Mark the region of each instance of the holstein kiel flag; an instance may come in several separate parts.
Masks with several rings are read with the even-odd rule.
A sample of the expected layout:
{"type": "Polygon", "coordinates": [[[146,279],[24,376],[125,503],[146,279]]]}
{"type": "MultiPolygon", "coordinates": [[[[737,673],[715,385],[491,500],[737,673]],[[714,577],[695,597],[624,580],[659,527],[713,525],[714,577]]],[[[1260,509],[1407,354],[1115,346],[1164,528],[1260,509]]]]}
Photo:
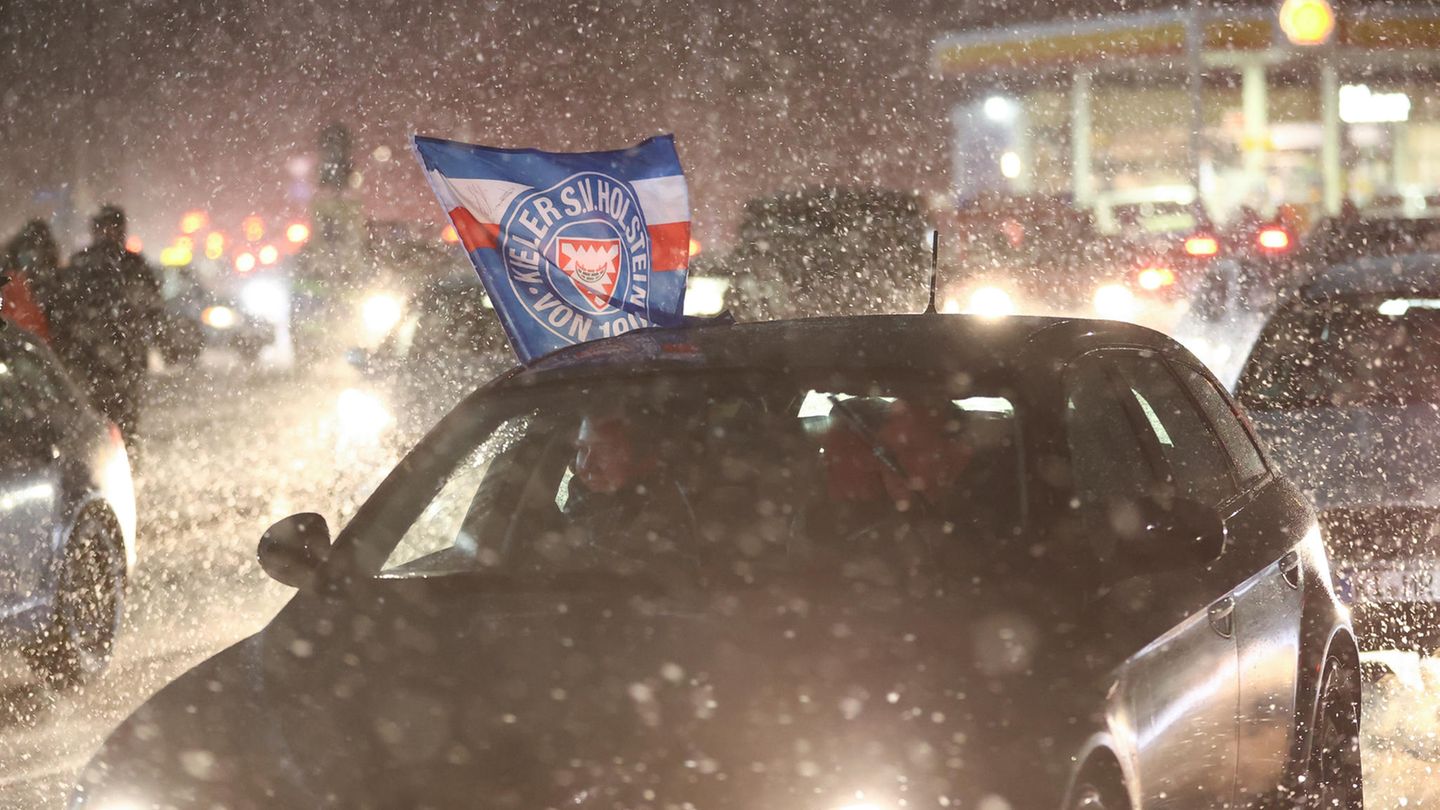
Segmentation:
{"type": "Polygon", "coordinates": [[[633,148],[610,152],[560,153],[492,148],[417,136],[413,143],[431,186],[458,233],[522,363],[527,363],[559,348],[644,327],[679,325],[682,316],[690,238],[689,194],[671,135],[648,139],[633,148]]]}

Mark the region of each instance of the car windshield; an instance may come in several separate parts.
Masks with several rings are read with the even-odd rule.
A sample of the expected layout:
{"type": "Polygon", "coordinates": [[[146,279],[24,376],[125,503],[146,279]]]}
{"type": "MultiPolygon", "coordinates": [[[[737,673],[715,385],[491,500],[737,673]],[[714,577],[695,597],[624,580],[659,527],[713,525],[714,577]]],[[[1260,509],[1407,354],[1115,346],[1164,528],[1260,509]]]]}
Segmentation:
{"type": "Polygon", "coordinates": [[[1440,297],[1376,296],[1340,297],[1327,304],[1313,304],[1283,312],[1266,328],[1256,346],[1241,392],[1246,404],[1263,410],[1326,406],[1360,406],[1440,403],[1440,297]]]}
{"type": "Polygon", "coordinates": [[[930,383],[839,375],[800,384],[782,377],[659,378],[630,382],[560,386],[541,395],[484,399],[454,417],[474,422],[464,440],[418,451],[445,454],[435,481],[407,482],[385,507],[405,531],[373,542],[394,544],[384,564],[383,576],[423,577],[483,570],[533,578],[592,571],[662,577],[690,576],[707,582],[842,565],[859,576],[892,577],[941,552],[935,546],[997,535],[1021,523],[1023,494],[1017,418],[1012,400],[996,391],[950,390],[930,383]]]}

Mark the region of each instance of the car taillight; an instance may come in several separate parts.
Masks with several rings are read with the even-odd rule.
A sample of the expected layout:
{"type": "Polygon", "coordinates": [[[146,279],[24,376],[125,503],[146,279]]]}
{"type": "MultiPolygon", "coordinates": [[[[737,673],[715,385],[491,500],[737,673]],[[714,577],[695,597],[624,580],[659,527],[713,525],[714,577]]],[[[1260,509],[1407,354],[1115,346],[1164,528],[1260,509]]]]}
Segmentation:
{"type": "Polygon", "coordinates": [[[1211,257],[1217,255],[1219,251],[1219,243],[1215,237],[1207,235],[1193,235],[1185,240],[1183,247],[1186,254],[1193,257],[1211,257]]]}
{"type": "Polygon", "coordinates": [[[1293,240],[1287,230],[1279,226],[1266,226],[1259,230],[1256,237],[1257,244],[1261,250],[1273,253],[1284,252],[1290,249],[1293,240]]]}
{"type": "Polygon", "coordinates": [[[1155,291],[1175,283],[1176,278],[1173,270],[1168,267],[1156,266],[1142,269],[1137,275],[1136,279],[1137,283],[1144,291],[1155,291]]]}

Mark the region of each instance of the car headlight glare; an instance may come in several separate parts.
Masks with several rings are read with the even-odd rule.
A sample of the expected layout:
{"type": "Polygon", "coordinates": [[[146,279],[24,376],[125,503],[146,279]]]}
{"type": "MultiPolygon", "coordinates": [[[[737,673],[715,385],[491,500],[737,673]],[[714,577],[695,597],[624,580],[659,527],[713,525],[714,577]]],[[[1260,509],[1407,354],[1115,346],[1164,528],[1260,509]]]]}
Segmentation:
{"type": "Polygon", "coordinates": [[[237,322],[236,312],[228,306],[211,306],[203,310],[201,318],[206,325],[219,330],[227,330],[233,328],[237,322]]]}
{"type": "Polygon", "coordinates": [[[1135,300],[1134,295],[1128,288],[1121,284],[1107,284],[1101,286],[1095,291],[1093,302],[1095,313],[1102,318],[1116,320],[1124,320],[1133,317],[1135,310],[1135,300]]]}
{"type": "Polygon", "coordinates": [[[1015,310],[1015,304],[1009,293],[998,287],[986,286],[975,289],[971,294],[965,311],[970,314],[993,318],[999,318],[1014,314],[1015,310]]]}
{"type": "Polygon", "coordinates": [[[367,332],[373,338],[381,338],[388,334],[399,322],[403,315],[403,304],[397,296],[389,293],[373,293],[364,299],[361,310],[362,321],[367,332]]]}

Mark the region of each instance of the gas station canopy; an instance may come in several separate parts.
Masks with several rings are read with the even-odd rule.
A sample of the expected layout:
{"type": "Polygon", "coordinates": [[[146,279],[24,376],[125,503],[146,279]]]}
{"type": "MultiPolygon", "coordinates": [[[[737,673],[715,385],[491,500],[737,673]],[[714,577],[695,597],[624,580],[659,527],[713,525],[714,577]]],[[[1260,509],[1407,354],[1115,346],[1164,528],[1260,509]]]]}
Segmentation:
{"type": "Polygon", "coordinates": [[[1123,67],[1125,63],[1182,60],[1187,56],[1192,20],[1199,30],[1200,49],[1207,65],[1221,66],[1234,63],[1237,57],[1265,56],[1267,61],[1280,61],[1300,50],[1325,52],[1326,58],[1401,61],[1411,58],[1433,61],[1440,46],[1440,8],[1388,6],[1381,8],[1335,11],[1334,31],[1325,44],[1311,47],[1293,45],[1281,30],[1277,8],[1207,9],[1197,18],[1188,10],[1111,14],[1084,20],[1012,26],[947,35],[937,39],[933,49],[934,65],[942,76],[954,78],[978,75],[1044,71],[1057,69],[1123,67]]]}

